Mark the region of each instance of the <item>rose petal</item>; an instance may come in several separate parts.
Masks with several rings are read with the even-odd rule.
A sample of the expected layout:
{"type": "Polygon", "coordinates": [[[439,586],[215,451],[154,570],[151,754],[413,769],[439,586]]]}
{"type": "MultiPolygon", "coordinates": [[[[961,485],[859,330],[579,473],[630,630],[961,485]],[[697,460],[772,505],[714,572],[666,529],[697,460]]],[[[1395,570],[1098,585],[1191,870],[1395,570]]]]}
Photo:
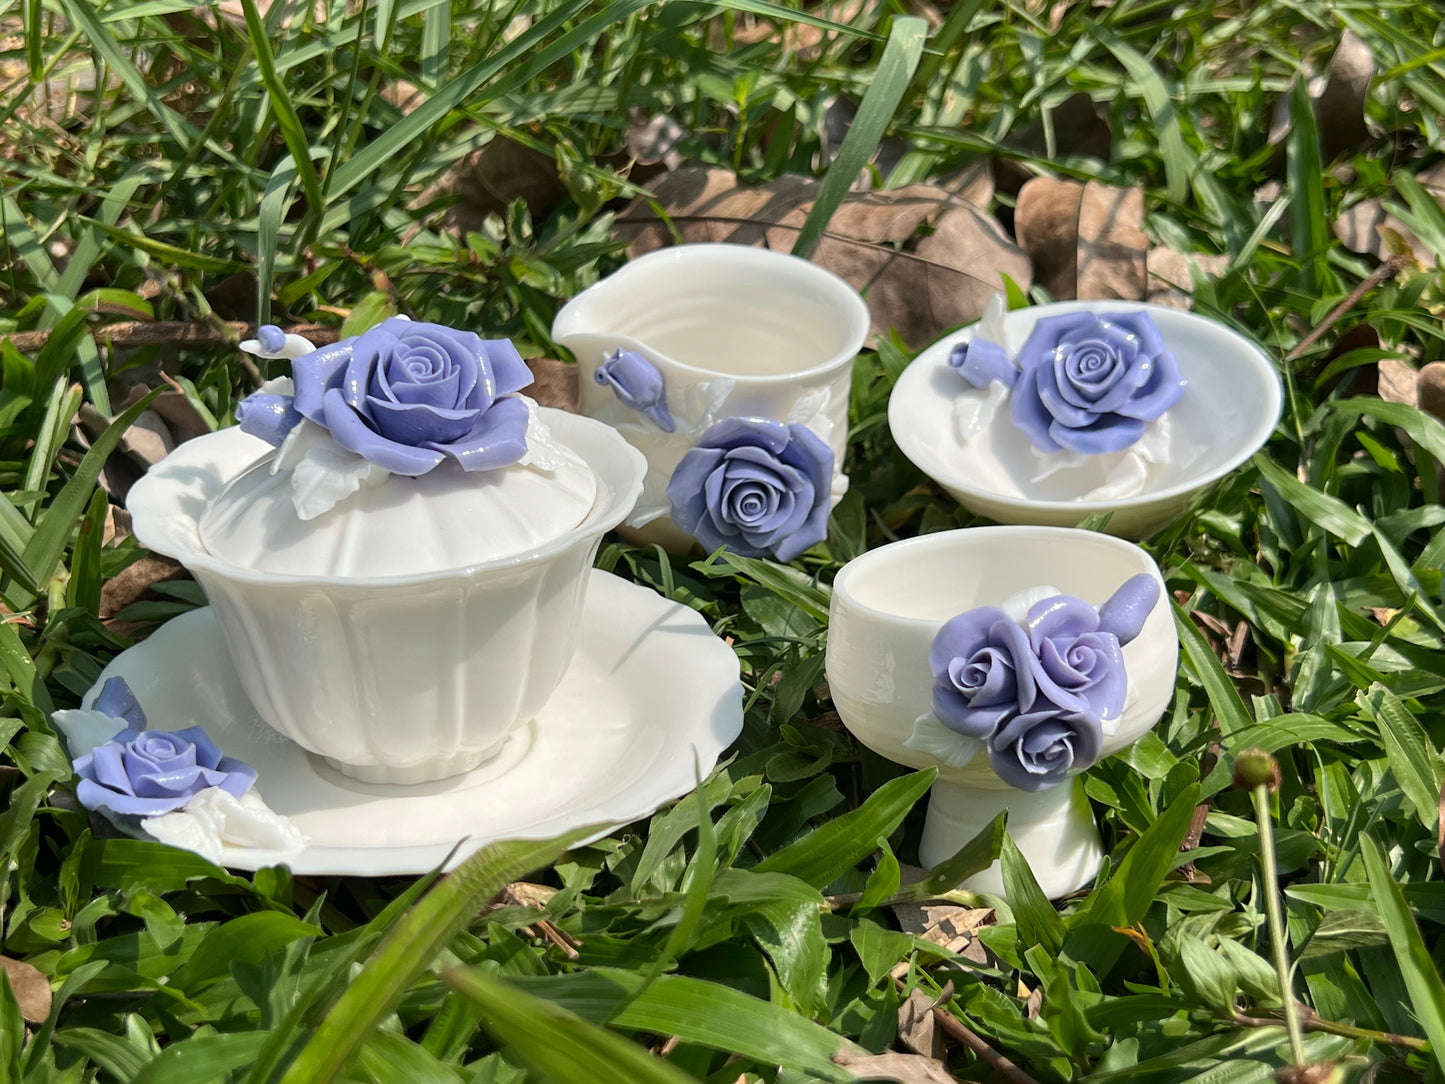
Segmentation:
{"type": "Polygon", "coordinates": [[[489,470],[515,463],[527,454],[526,433],[529,415],[526,403],[518,397],[509,395],[496,401],[473,425],[471,429],[463,438],[446,444],[430,440],[424,446],[454,458],[466,471],[489,470]]]}
{"type": "Polygon", "coordinates": [[[491,371],[491,394],[494,399],[513,394],[530,385],[535,377],[510,339],[481,340],[481,351],[491,371]]]}
{"type": "Polygon", "coordinates": [[[1054,365],[1040,365],[1032,372],[1040,402],[1052,417],[1055,424],[1069,427],[1086,426],[1096,419],[1095,412],[1087,408],[1079,408],[1068,402],[1060,393],[1058,386],[1058,374],[1054,365]]]}
{"type": "Polygon", "coordinates": [[[1148,421],[1154,421],[1178,401],[1184,392],[1185,384],[1179,374],[1177,362],[1171,353],[1162,352],[1154,356],[1153,370],[1148,382],[1137,390],[1134,396],[1126,403],[1117,408],[1117,413],[1126,417],[1148,421]]]}
{"type": "Polygon", "coordinates": [[[146,726],[146,717],[142,709],[124,678],[116,676],[108,679],[91,705],[91,709],[125,721],[134,730],[144,730],[146,726]]]}
{"type": "Polygon", "coordinates": [[[323,399],[327,391],[340,386],[352,354],[352,347],[356,340],[353,336],[294,359],[291,364],[295,388],[295,409],[305,417],[320,424],[324,424],[323,399]]]}
{"type": "Polygon", "coordinates": [[[1067,450],[1090,455],[1121,451],[1133,444],[1143,435],[1146,423],[1112,413],[1096,420],[1090,425],[1078,429],[1056,424],[1050,426],[1049,435],[1057,445],[1067,450]]]}
{"type": "Polygon", "coordinates": [[[746,446],[762,447],[777,456],[786,448],[791,438],[788,426],[782,423],[760,418],[742,417],[728,417],[711,426],[698,442],[699,446],[730,449],[746,446]]]}
{"type": "Polygon", "coordinates": [[[713,448],[695,447],[685,453],[675,469],[668,483],[666,491],[674,522],[686,532],[696,535],[698,526],[706,512],[704,489],[707,478],[723,462],[725,451],[713,448]]]}
{"type": "Polygon", "coordinates": [[[997,622],[1009,620],[1003,610],[995,607],[979,607],[960,614],[943,623],[932,642],[929,655],[930,668],[935,681],[947,679],[949,666],[956,659],[969,659],[989,645],[988,632],[997,622]]]}
{"type": "Polygon", "coordinates": [[[370,428],[363,420],[345,401],[340,390],[332,389],[323,398],[323,423],[330,431],[332,436],[342,447],[395,474],[417,476],[427,473],[445,459],[442,453],[428,447],[412,447],[389,440],[370,428]]]}
{"type": "Polygon", "coordinates": [[[1060,594],[1040,601],[1031,606],[1025,620],[1031,647],[1036,653],[1047,639],[1054,637],[1074,637],[1097,630],[1099,623],[1099,614],[1091,605],[1076,597],[1060,594]]]}
{"type": "Polygon", "coordinates": [[[132,794],[133,789],[124,765],[124,748],[121,742],[111,741],[96,747],[92,752],[90,760],[82,766],[85,757],[75,763],[77,774],[92,778],[99,784],[121,793],[132,794]]]}
{"type": "Polygon", "coordinates": [[[173,732],[175,736],[184,740],[193,747],[196,763],[208,769],[213,769],[217,767],[222,758],[222,753],[200,726],[194,726],[173,732]]]}
{"type": "Polygon", "coordinates": [[[1055,420],[1039,399],[1038,379],[1042,366],[1036,365],[1023,371],[1010,396],[1010,417],[1014,425],[1024,431],[1036,448],[1044,452],[1056,452],[1063,448],[1051,433],[1055,420]]]}
{"type": "Polygon", "coordinates": [[[448,444],[464,438],[479,421],[479,413],[470,409],[444,409],[422,404],[402,404],[383,400],[368,396],[369,413],[375,430],[388,439],[404,445],[419,446],[433,444],[448,444]]]}
{"type": "Polygon", "coordinates": [[[181,808],[190,800],[191,795],[174,795],[162,798],[145,798],[118,793],[84,778],[77,786],[76,795],[78,801],[84,808],[98,811],[107,809],[116,814],[132,816],[155,816],[181,808]]]}

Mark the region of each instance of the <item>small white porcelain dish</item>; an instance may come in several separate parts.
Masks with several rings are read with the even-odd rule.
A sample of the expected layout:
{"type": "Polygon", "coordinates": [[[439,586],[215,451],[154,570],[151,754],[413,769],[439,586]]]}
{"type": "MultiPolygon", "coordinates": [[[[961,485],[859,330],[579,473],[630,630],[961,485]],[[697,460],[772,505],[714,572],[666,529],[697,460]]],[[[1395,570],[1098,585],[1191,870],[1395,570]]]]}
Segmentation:
{"type": "Polygon", "coordinates": [[[258,794],[306,838],[304,847],[284,852],[232,846],[222,848],[221,864],[246,871],[283,863],[296,874],[375,876],[424,873],[447,861],[449,868],[489,842],[505,839],[546,839],[592,824],[603,830],[649,815],[666,802],[690,791],[742,729],[742,694],[737,657],[696,612],[606,573],[592,570],[577,629],[580,645],[556,690],[534,719],[515,731],[495,758],[476,768],[440,781],[402,786],[370,784],[340,775],[259,718],[235,669],[216,613],[208,607],[177,618],[111,662],[83,701],[88,708],[107,679],[123,677],[158,730],[200,724],[225,751],[257,769],[258,794]]]}
{"type": "MultiPolygon", "coordinates": [[[[1061,897],[1091,882],[1103,858],[1098,832],[1075,765],[1058,786],[1029,791],[1007,784],[993,769],[981,741],[974,748],[942,727],[935,715],[930,651],[945,622],[973,608],[1002,605],[1012,596],[1044,585],[1098,608],[1132,577],[1147,575],[1160,592],[1137,634],[1121,648],[1128,690],[1118,720],[1103,726],[1099,760],[1132,744],[1156,723],[1174,695],[1178,643],[1162,579],[1152,559],[1137,545],[1098,533],[1066,528],[1005,526],[946,531],[885,545],[848,563],[833,583],[826,662],[827,677],[836,708],[848,729],[864,744],[885,757],[914,768],[939,765],[920,847],[920,860],[929,867],[951,856],[1003,809],[1009,810],[1009,830],[1048,896],[1061,897]]],[[[965,883],[971,890],[1003,893],[998,865],[965,883]]]]}
{"type": "Polygon", "coordinates": [[[1278,419],[1282,403],[1281,383],[1274,364],[1255,344],[1227,327],[1195,314],[1142,303],[1087,301],[1036,306],[1007,313],[1001,323],[1008,352],[1017,351],[1040,318],[1069,313],[1148,313],[1187,383],[1184,394],[1166,414],[1183,456],[1152,468],[1142,491],[1129,496],[1089,499],[1086,495],[1106,481],[1102,470],[1059,471],[1044,477],[1028,436],[1012,424],[1007,406],[992,416],[986,431],[967,441],[960,431],[957,409],[960,397],[984,397],[987,393],[970,385],[948,364],[955,347],[978,336],[979,324],[954,333],[925,349],[905,370],[891,394],[889,420],[894,439],[906,456],[970,511],[1003,523],[1074,526],[1093,513],[1113,513],[1105,531],[1122,537],[1143,539],[1184,514],[1202,490],[1246,461],[1267,440],[1278,419]]]}
{"type": "Polygon", "coordinates": [[[869,311],[859,294],[840,277],[795,256],[741,245],[704,243],[673,246],[638,258],[568,302],[553,321],[552,338],[573,352],[580,366],[580,411],[614,426],[648,458],[649,472],[638,505],[626,523],[640,539],[686,551],[694,537],[675,525],[667,487],[680,461],[715,424],[726,419],[759,419],[807,427],[832,450],[831,482],[816,496],[830,507],[840,499],[848,483],[843,471],[852,365],[872,326],[869,311]],[[623,373],[610,384],[597,373],[619,351],[636,356],[650,384],[645,399],[649,412],[634,405],[641,389],[623,373]]]}
{"type": "Polygon", "coordinates": [[[268,495],[265,463],[273,446],[234,427],[183,443],[136,484],[127,499],[137,537],[146,547],[177,559],[197,577],[214,609],[242,685],[257,712],[271,727],[355,778],[378,783],[420,783],[467,771],[497,754],[514,730],[536,716],[556,688],[573,657],[591,564],[603,534],[622,521],[637,497],[646,464],[612,429],[585,417],[544,409],[539,411],[554,440],[585,463],[596,483],[584,493],[569,492],[546,510],[528,503],[558,487],[525,487],[506,524],[494,492],[505,472],[451,478],[441,468],[420,478],[393,476],[339,504],[298,535],[288,500],[250,501],[268,495]],[[459,567],[443,567],[448,554],[485,554],[459,567]],[[531,506],[547,529],[540,535],[526,519],[531,506]],[[246,489],[244,499],[227,504],[233,482],[246,489]],[[510,543],[496,553],[497,532],[510,543]]]}

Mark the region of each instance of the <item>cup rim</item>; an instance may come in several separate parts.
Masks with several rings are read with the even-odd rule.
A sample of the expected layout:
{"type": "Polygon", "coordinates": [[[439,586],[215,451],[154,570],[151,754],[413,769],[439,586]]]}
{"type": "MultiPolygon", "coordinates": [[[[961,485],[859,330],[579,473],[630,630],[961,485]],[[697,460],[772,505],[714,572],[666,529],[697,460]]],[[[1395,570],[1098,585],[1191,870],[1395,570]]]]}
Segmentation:
{"type": "MultiPolygon", "coordinates": [[[[842,348],[828,359],[803,369],[771,374],[739,374],[695,364],[652,351],[678,370],[704,378],[728,377],[739,384],[756,385],[782,384],[827,374],[852,363],[865,346],[872,327],[872,316],[864,299],[849,283],[836,273],[800,257],[762,247],[722,242],[696,242],[670,245],[647,253],[629,261],[611,274],[567,302],[554,319],[551,331],[553,339],[561,342],[566,337],[565,322],[576,318],[577,304],[588,292],[620,289],[627,278],[636,276],[636,269],[654,263],[687,263],[723,260],[742,266],[784,268],[809,279],[821,289],[830,292],[841,309],[847,310],[849,321],[842,348]]],[[[608,333],[608,337],[635,345],[646,345],[629,335],[608,333]]]]}
{"type": "MultiPolygon", "coordinates": [[[[910,439],[903,408],[909,394],[899,397],[896,384],[888,404],[889,425],[898,446],[908,459],[944,487],[1024,513],[1077,513],[1079,519],[1091,514],[1148,508],[1192,495],[1236,470],[1266,443],[1278,423],[1283,406],[1283,382],[1280,374],[1259,345],[1228,325],[1191,312],[1147,302],[1110,299],[1055,302],[1014,311],[1037,312],[1037,318],[1080,311],[1102,313],[1143,311],[1217,332],[1235,340],[1234,359],[1261,377],[1269,395],[1246,439],[1215,467],[1166,486],[1119,498],[1049,499],[1012,495],[972,484],[966,472],[945,458],[933,456],[922,445],[910,439]]],[[[937,340],[918,354],[899,378],[899,386],[909,379],[909,371],[920,367],[910,383],[920,383],[926,369],[936,367],[936,358],[945,357],[957,343],[971,340],[977,322],[937,340]]]]}
{"type": "Polygon", "coordinates": [[[1025,536],[1053,539],[1056,543],[1081,542],[1086,539],[1104,548],[1117,550],[1138,560],[1140,572],[1151,574],[1161,585],[1161,594],[1167,595],[1162,574],[1157,564],[1142,547],[1126,539],[1080,528],[1033,525],[995,525],[952,529],[896,541],[866,552],[845,564],[835,576],[832,587],[833,609],[844,607],[876,620],[922,629],[935,628],[943,624],[941,620],[901,615],[862,601],[852,589],[849,581],[869,570],[872,566],[907,557],[915,550],[956,546],[962,549],[976,544],[1007,543],[1009,539],[1025,536]]]}
{"type": "Polygon", "coordinates": [[[182,498],[189,480],[199,471],[214,473],[220,490],[275,450],[232,426],[182,443],[138,481],[127,496],[134,534],[144,547],[175,559],[191,572],[204,572],[235,583],[264,588],[303,587],[374,590],[467,581],[487,573],[547,562],[589,537],[597,537],[621,523],[638,499],[647,469],[646,458],[611,427],[585,416],[554,408],[537,407],[556,437],[597,471],[599,492],[590,511],[578,524],[560,536],[518,553],[450,569],[382,576],[348,577],[259,571],[222,560],[205,549],[199,538],[199,523],[206,509],[191,512],[182,498]],[[255,452],[223,463],[216,458],[234,450],[229,445],[255,452]],[[188,542],[194,533],[194,547],[178,543],[178,537],[188,542]],[[162,522],[170,529],[161,533],[162,522]]]}

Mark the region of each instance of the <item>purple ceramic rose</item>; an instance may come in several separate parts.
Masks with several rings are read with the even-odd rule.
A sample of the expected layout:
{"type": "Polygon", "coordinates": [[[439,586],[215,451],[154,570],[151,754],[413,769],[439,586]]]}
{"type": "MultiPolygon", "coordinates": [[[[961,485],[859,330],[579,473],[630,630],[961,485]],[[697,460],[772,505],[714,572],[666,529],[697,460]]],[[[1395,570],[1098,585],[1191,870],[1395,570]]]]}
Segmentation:
{"type": "Polygon", "coordinates": [[[509,340],[483,340],[474,333],[392,317],[364,333],[312,351],[293,359],[294,399],[272,394],[249,397],[236,410],[243,429],[278,444],[302,417],[326,428],[338,445],[393,473],[414,476],[425,474],[450,458],[467,470],[486,470],[509,465],[526,454],[527,405],[512,394],[531,383],[532,374],[509,340]]]}
{"type": "Polygon", "coordinates": [[[85,808],[145,817],[158,816],[181,808],[200,792],[216,786],[239,798],[256,782],[257,772],[241,761],[223,755],[198,725],[177,731],[147,731],[145,717],[123,679],[112,678],[93,703],[92,710],[108,714],[128,724],[122,731],[74,761],[74,768],[80,779],[76,797],[85,808]]]}
{"type": "Polygon", "coordinates": [[[656,367],[636,352],[619,349],[605,359],[595,372],[595,380],[600,385],[611,388],[620,402],[646,415],[662,432],[673,433],[676,427],[666,404],[663,377],[656,367]]]}
{"type": "Polygon", "coordinates": [[[1186,388],[1175,360],[1147,312],[1098,313],[1079,311],[1040,318],[1015,359],[1010,359],[1002,344],[978,337],[953,347],[948,364],[973,386],[983,389],[998,381],[1010,388],[1010,418],[1042,453],[1065,451],[1090,455],[1122,451],[1141,439],[1147,426],[1176,403],[1186,388]]]}
{"type": "Polygon", "coordinates": [[[834,454],[828,444],[805,426],[755,418],[732,417],[713,424],[679,462],[666,488],[674,522],[710,551],[725,546],[744,556],[771,556],[786,563],[826,537],[834,454]]]}
{"type": "Polygon", "coordinates": [[[934,712],[946,726],[965,736],[986,740],[993,769],[1006,782],[1026,790],[1048,789],[1098,758],[1105,722],[1120,717],[1128,690],[1122,647],[1137,635],[1159,596],[1157,580],[1144,574],[1131,578],[1099,609],[1071,596],[1057,595],[1034,603],[1021,624],[996,607],[982,607],[954,617],[943,625],[930,647],[934,712]]]}
{"type": "Polygon", "coordinates": [[[1072,312],[1040,319],[1018,354],[1019,376],[1010,399],[1011,418],[1041,451],[1095,454],[1122,451],[1141,438],[1148,423],[1157,419],[1179,399],[1185,389],[1176,362],[1147,312],[1111,313],[1072,312]]]}

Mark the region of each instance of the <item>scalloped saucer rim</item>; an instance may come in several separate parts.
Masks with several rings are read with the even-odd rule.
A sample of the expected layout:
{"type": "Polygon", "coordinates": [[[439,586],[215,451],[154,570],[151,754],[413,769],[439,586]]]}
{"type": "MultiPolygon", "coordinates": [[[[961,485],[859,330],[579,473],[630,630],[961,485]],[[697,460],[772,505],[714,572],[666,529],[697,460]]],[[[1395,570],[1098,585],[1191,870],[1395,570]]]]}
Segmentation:
{"type": "Polygon", "coordinates": [[[284,863],[296,874],[374,876],[416,874],[454,866],[487,843],[503,839],[546,839],[589,825],[603,826],[595,839],[691,791],[742,730],[742,693],[737,656],[697,612],[605,571],[592,570],[576,654],[557,691],[537,717],[512,736],[497,757],[466,773],[436,782],[412,785],[367,784],[345,777],[261,721],[246,698],[227,656],[218,623],[208,606],[176,618],[111,661],[82,700],[88,707],[108,678],[123,676],[144,706],[153,729],[178,729],[198,722],[221,748],[259,770],[256,790],[273,810],[290,818],[310,840],[300,851],[278,852],[226,846],[221,864],[246,871],[284,863]]]}

